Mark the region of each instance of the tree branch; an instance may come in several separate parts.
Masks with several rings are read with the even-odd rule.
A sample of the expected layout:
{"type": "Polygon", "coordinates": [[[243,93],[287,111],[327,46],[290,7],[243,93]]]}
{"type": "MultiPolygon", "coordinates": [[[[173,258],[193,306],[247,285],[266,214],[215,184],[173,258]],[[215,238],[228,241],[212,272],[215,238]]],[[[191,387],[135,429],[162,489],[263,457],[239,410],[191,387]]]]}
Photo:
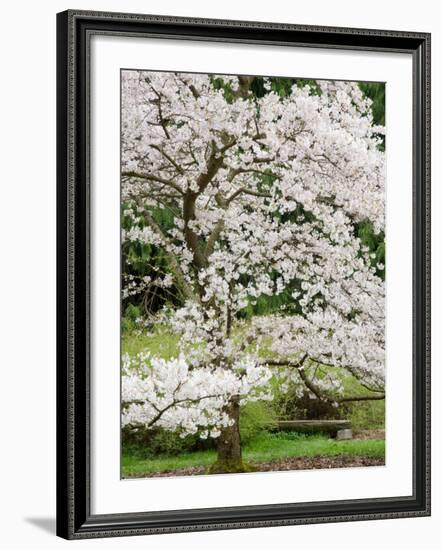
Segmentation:
{"type": "Polygon", "coordinates": [[[150,144],[150,147],[156,150],[162,154],[175,168],[179,174],[183,175],[183,170],[180,165],[178,165],[176,161],[167,153],[160,147],[154,144],[150,144]]]}
{"type": "Polygon", "coordinates": [[[207,266],[207,254],[204,253],[202,245],[198,236],[189,224],[195,219],[195,205],[197,197],[205,190],[223,164],[223,160],[222,156],[217,156],[217,151],[213,140],[211,144],[212,149],[210,158],[207,164],[207,170],[199,175],[196,182],[198,190],[197,192],[188,190],[184,196],[183,205],[184,235],[186,240],[187,245],[193,254],[193,258],[194,266],[199,270],[207,266]]]}
{"type": "Polygon", "coordinates": [[[205,250],[205,254],[208,259],[213,252],[215,245],[218,240],[223,229],[225,224],[224,219],[219,219],[212,231],[207,242],[205,250]]]}
{"type": "Polygon", "coordinates": [[[265,359],[260,361],[259,365],[264,365],[270,367],[287,367],[299,369],[303,369],[303,365],[307,358],[307,354],[304,354],[302,358],[297,362],[290,361],[286,360],[270,359],[265,359]]]}
{"type": "Polygon", "coordinates": [[[126,401],[122,403],[123,407],[131,406],[129,405],[133,404],[137,404],[141,405],[146,402],[156,410],[157,412],[153,419],[146,424],[141,424],[138,426],[143,426],[147,428],[151,428],[154,424],[158,422],[165,413],[172,408],[183,403],[195,404],[205,399],[223,397],[223,394],[212,394],[210,395],[206,395],[199,398],[185,398],[173,401],[163,409],[158,409],[154,404],[149,401],[136,400],[132,401],[126,401]]]}
{"type": "Polygon", "coordinates": [[[357,401],[362,401],[381,400],[385,399],[385,394],[374,395],[340,397],[335,398],[326,394],[307,376],[303,367],[304,363],[307,359],[311,360],[306,353],[299,362],[292,362],[285,360],[276,360],[272,359],[263,361],[259,363],[271,367],[272,366],[295,368],[297,369],[301,378],[305,385],[318,399],[327,401],[333,403],[341,403],[357,401]]]}
{"type": "Polygon", "coordinates": [[[385,398],[385,395],[362,396],[340,397],[342,398],[337,397],[335,398],[328,395],[322,392],[322,391],[312,380],[308,378],[304,370],[299,370],[300,377],[306,386],[318,399],[327,401],[331,403],[339,403],[358,401],[362,401],[381,400],[385,398]]]}
{"type": "Polygon", "coordinates": [[[180,195],[184,195],[183,191],[177,183],[172,180],[168,180],[160,177],[146,174],[143,174],[139,172],[131,171],[124,171],[121,173],[122,177],[129,177],[143,180],[152,181],[158,182],[171,187],[177,191],[180,195]]]}
{"type": "Polygon", "coordinates": [[[156,94],[157,98],[158,114],[161,126],[167,139],[170,139],[170,135],[168,131],[166,126],[166,122],[163,116],[161,104],[161,99],[162,97],[160,93],[155,90],[155,89],[150,82],[150,86],[154,93],[156,94]]]}
{"type": "Polygon", "coordinates": [[[255,77],[253,76],[239,76],[238,78],[239,82],[239,86],[237,91],[235,95],[238,97],[246,98],[249,94],[250,90],[250,87],[255,79],[255,77]]]}
{"type": "Polygon", "coordinates": [[[270,198],[271,198],[271,195],[267,193],[263,193],[247,189],[248,188],[241,187],[233,193],[226,200],[227,204],[229,204],[236,198],[241,194],[245,194],[257,197],[270,198]]]}

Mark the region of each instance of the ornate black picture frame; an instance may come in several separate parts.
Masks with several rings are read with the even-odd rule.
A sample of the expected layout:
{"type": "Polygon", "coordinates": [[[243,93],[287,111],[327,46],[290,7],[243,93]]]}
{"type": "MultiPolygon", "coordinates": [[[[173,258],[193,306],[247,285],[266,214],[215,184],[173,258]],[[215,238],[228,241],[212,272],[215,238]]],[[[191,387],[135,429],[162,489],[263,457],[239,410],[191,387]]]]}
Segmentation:
{"type": "Polygon", "coordinates": [[[57,535],[69,539],[166,533],[188,531],[226,529],[423,516],[430,515],[430,34],[421,33],[184,18],[68,10],[57,15],[57,255],[57,535]],[[214,41],[356,50],[411,54],[413,61],[413,389],[413,495],[371,499],[276,504],[165,511],[92,515],[90,504],[90,418],[91,404],[90,381],[90,227],[89,146],[89,43],[93,34],[163,38],[182,40],[214,41]]]}

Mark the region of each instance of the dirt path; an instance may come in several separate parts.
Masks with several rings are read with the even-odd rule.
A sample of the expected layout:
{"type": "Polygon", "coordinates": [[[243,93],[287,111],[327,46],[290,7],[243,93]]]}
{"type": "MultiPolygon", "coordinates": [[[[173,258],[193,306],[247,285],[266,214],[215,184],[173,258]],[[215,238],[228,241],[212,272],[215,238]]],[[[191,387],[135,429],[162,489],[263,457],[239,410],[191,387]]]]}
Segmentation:
{"type": "MultiPolygon", "coordinates": [[[[256,471],[286,471],[297,470],[322,469],[359,467],[374,466],[382,466],[386,463],[383,458],[374,458],[359,456],[355,457],[337,456],[335,457],[316,457],[308,458],[304,457],[296,458],[288,458],[275,460],[265,463],[254,464],[256,471]]],[[[190,467],[176,470],[147,474],[136,474],[128,477],[167,477],[197,475],[202,475],[206,474],[206,467],[190,467]]]]}

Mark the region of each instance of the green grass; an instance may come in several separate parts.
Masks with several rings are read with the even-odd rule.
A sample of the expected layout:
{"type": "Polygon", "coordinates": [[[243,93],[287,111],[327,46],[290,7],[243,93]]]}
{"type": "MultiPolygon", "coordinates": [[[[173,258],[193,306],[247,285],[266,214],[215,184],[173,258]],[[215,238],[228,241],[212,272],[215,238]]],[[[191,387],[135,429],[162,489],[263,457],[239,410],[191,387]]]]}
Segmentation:
{"type": "MultiPolygon", "coordinates": [[[[122,353],[127,353],[132,356],[134,356],[143,351],[148,351],[154,356],[160,357],[166,360],[179,356],[180,350],[180,338],[178,334],[174,334],[168,331],[167,326],[163,325],[157,327],[153,332],[140,334],[135,331],[123,331],[122,336],[122,353]]],[[[261,343],[261,354],[265,354],[266,357],[272,357],[276,355],[269,352],[267,347],[271,342],[270,338],[261,343]]],[[[234,338],[240,341],[243,337],[244,327],[240,325],[234,328],[234,338]]],[[[246,351],[253,351],[254,345],[249,345],[246,351]]]]}
{"type": "Polygon", "coordinates": [[[123,333],[122,340],[122,353],[127,353],[132,356],[147,350],[154,356],[160,357],[166,360],[179,355],[179,336],[164,332],[158,331],[153,333],[137,335],[133,333],[123,333]]]}
{"type": "MultiPolygon", "coordinates": [[[[247,462],[256,463],[292,457],[339,456],[362,456],[374,458],[383,458],[385,454],[385,440],[358,440],[338,441],[322,436],[304,436],[287,432],[287,433],[264,434],[254,439],[243,450],[243,457],[247,462]]],[[[146,459],[134,454],[123,453],[122,460],[123,477],[147,475],[151,473],[197,466],[208,466],[215,462],[216,454],[212,449],[204,451],[191,452],[178,456],[162,456],[146,459]]]]}
{"type": "Polygon", "coordinates": [[[264,434],[256,439],[248,446],[244,450],[245,459],[250,461],[261,462],[282,458],[293,457],[338,456],[344,455],[349,456],[368,456],[374,458],[383,457],[385,452],[385,442],[382,440],[355,440],[339,441],[322,436],[298,436],[289,432],[287,433],[282,432],[275,434],[264,434]]]}

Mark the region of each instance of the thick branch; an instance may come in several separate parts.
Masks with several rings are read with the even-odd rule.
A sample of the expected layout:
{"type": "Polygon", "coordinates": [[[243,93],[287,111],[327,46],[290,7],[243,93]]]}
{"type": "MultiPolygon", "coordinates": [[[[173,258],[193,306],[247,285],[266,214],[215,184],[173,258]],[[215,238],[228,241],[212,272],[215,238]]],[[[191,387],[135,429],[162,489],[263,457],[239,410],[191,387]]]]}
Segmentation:
{"type": "Polygon", "coordinates": [[[364,401],[381,400],[385,399],[385,394],[357,396],[339,397],[333,397],[326,394],[306,375],[303,365],[307,358],[307,354],[298,362],[293,362],[285,360],[273,360],[275,359],[264,360],[260,363],[269,367],[273,366],[278,367],[288,367],[297,369],[302,380],[307,388],[319,399],[328,401],[334,403],[341,403],[357,401],[364,401]]]}
{"type": "Polygon", "coordinates": [[[223,229],[225,224],[224,219],[219,219],[212,231],[207,241],[205,251],[205,255],[208,259],[213,252],[215,245],[219,238],[223,229]]]}
{"type": "MultiPolygon", "coordinates": [[[[372,392],[380,393],[384,393],[384,389],[371,387],[363,381],[357,371],[352,367],[348,365],[342,365],[341,367],[349,372],[353,376],[354,376],[361,386],[368,390],[372,392]]],[[[338,367],[337,365],[319,360],[317,358],[309,357],[309,360],[321,366],[338,367]]]]}
{"type": "Polygon", "coordinates": [[[193,254],[193,265],[199,270],[207,266],[207,259],[203,252],[199,238],[196,232],[191,228],[190,224],[195,218],[195,203],[197,196],[195,192],[188,191],[185,196],[183,202],[184,238],[185,236],[186,243],[189,249],[193,254]]]}
{"type": "Polygon", "coordinates": [[[186,240],[186,244],[192,252],[194,264],[197,269],[201,269],[207,266],[207,255],[204,254],[202,244],[198,236],[189,224],[195,219],[195,205],[197,197],[205,190],[216,174],[221,167],[223,162],[222,156],[217,156],[217,151],[214,143],[212,141],[212,150],[210,158],[207,164],[207,168],[206,172],[199,175],[196,182],[198,191],[197,192],[189,190],[185,195],[183,202],[184,235],[186,240]]]}
{"type": "Polygon", "coordinates": [[[237,91],[235,95],[238,97],[246,98],[248,96],[250,91],[250,87],[253,82],[255,78],[254,76],[239,76],[238,78],[239,82],[239,86],[237,91]]]}
{"type": "Polygon", "coordinates": [[[304,363],[307,358],[307,354],[305,354],[299,361],[295,362],[286,360],[270,359],[265,359],[260,361],[260,364],[270,367],[286,367],[299,369],[303,369],[304,363]]]}
{"type": "Polygon", "coordinates": [[[318,399],[327,401],[333,403],[340,403],[358,401],[362,401],[381,400],[385,398],[384,394],[380,395],[366,396],[359,396],[341,397],[343,398],[329,396],[322,391],[312,380],[308,378],[304,370],[299,370],[300,377],[306,386],[318,399]]]}
{"type": "Polygon", "coordinates": [[[228,204],[241,194],[245,194],[253,196],[267,198],[271,198],[271,195],[267,193],[263,193],[247,189],[248,188],[241,187],[233,193],[226,200],[227,204],[228,204]]]}

